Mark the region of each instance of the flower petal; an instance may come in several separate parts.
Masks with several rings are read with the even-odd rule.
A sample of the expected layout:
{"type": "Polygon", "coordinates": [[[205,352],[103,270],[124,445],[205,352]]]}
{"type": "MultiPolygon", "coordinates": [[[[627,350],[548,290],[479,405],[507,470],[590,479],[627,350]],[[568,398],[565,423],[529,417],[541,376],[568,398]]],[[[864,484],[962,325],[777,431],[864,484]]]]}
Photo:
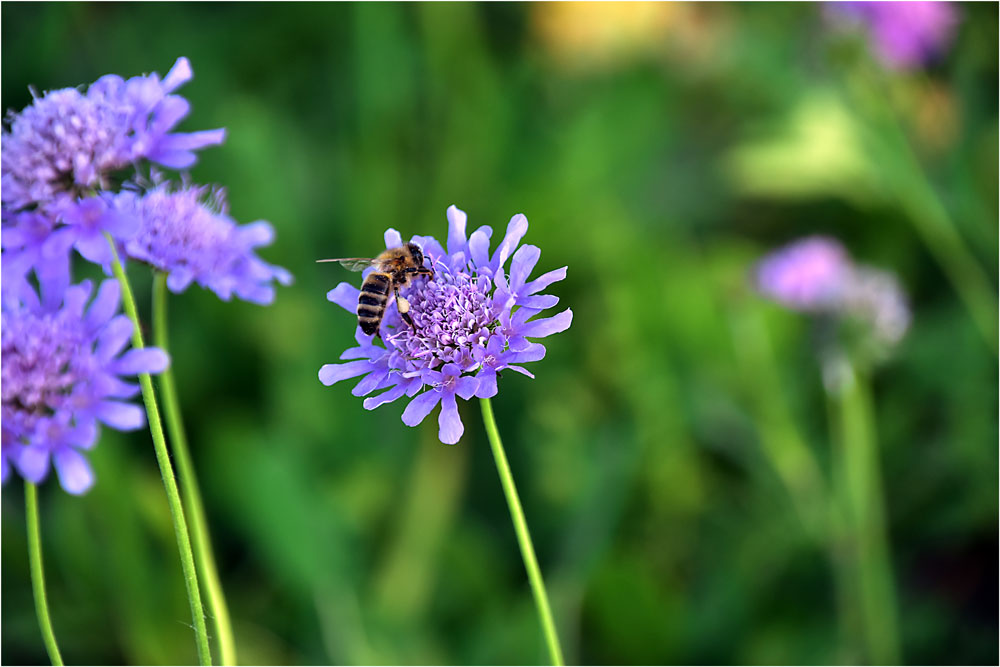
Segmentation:
{"type": "Polygon", "coordinates": [[[119,375],[156,374],[163,372],[169,366],[170,360],[166,352],[159,348],[151,347],[140,349],[132,349],[127,352],[110,366],[111,371],[119,375]]]}
{"type": "Polygon", "coordinates": [[[553,317],[533,320],[525,323],[518,332],[521,336],[539,338],[564,331],[570,327],[572,320],[572,312],[570,308],[553,317]]]}
{"type": "Polygon", "coordinates": [[[534,374],[523,368],[519,366],[515,365],[508,365],[506,368],[517,372],[527,376],[533,379],[535,378],[534,374]]]}
{"type": "Polygon", "coordinates": [[[340,381],[358,376],[376,369],[369,360],[363,359],[364,360],[353,361],[343,364],[326,364],[321,367],[318,374],[319,380],[325,385],[329,386],[340,381]]]}
{"type": "Polygon", "coordinates": [[[351,391],[352,395],[359,397],[363,396],[389,385],[388,379],[389,374],[388,370],[379,372],[372,372],[365,376],[361,380],[351,391]]]}
{"type": "Polygon", "coordinates": [[[127,315],[118,315],[111,320],[99,335],[96,353],[98,359],[104,362],[108,362],[118,355],[121,350],[126,346],[133,332],[133,324],[127,315]]]}
{"type": "Polygon", "coordinates": [[[96,232],[94,233],[82,233],[77,236],[75,247],[85,259],[93,263],[103,266],[110,265],[112,257],[108,243],[101,233],[96,232]]]}
{"type": "Polygon", "coordinates": [[[275,233],[273,226],[267,221],[260,220],[239,227],[238,231],[241,241],[247,244],[248,247],[256,247],[269,245],[274,241],[275,233]]]}
{"type": "Polygon", "coordinates": [[[161,83],[164,92],[169,93],[193,78],[193,72],[189,60],[185,57],[179,57],[174,64],[161,83]]]}
{"type": "Polygon", "coordinates": [[[156,149],[148,156],[150,160],[166,164],[163,159],[179,159],[185,154],[195,157],[190,151],[221,144],[226,140],[226,128],[215,128],[217,129],[167,135],[159,143],[156,149]]]}
{"type": "Polygon", "coordinates": [[[327,292],[326,296],[328,300],[340,306],[352,314],[356,314],[357,305],[360,292],[359,288],[349,283],[343,282],[327,292]]]}
{"type": "Polygon", "coordinates": [[[144,411],[135,404],[106,400],[100,402],[95,406],[94,415],[102,422],[113,428],[124,431],[135,430],[143,427],[146,423],[144,411]]]}
{"type": "Polygon", "coordinates": [[[442,395],[440,392],[433,390],[428,390],[416,396],[406,407],[402,415],[402,421],[407,425],[413,427],[421,423],[441,399],[442,395]]]}
{"type": "Polygon", "coordinates": [[[32,483],[39,483],[48,475],[50,454],[46,447],[39,445],[28,445],[20,448],[16,453],[13,462],[21,476],[32,483]]]}
{"type": "Polygon", "coordinates": [[[476,395],[478,389],[479,381],[476,377],[468,376],[461,377],[456,380],[455,391],[456,394],[465,400],[469,400],[476,395]]]}
{"type": "Polygon", "coordinates": [[[555,282],[563,280],[566,276],[567,272],[567,267],[563,267],[546,273],[534,280],[526,284],[522,293],[526,295],[535,294],[549,285],[555,282]]]}
{"type": "Polygon", "coordinates": [[[403,245],[402,238],[399,232],[393,228],[388,228],[384,234],[384,239],[387,249],[391,248],[395,248],[403,245]]]}
{"type": "Polygon", "coordinates": [[[518,351],[511,355],[508,360],[509,363],[522,363],[538,361],[543,359],[546,353],[546,349],[543,344],[535,343],[529,343],[529,346],[524,350],[518,351]]]}
{"type": "Polygon", "coordinates": [[[194,279],[194,274],[189,270],[187,270],[176,266],[167,276],[167,286],[170,291],[176,294],[184,291],[191,283],[194,279]]]}
{"type": "Polygon", "coordinates": [[[559,303],[559,298],[553,295],[533,295],[529,296],[520,297],[515,300],[516,304],[523,307],[539,310],[545,310],[555,306],[559,303]]]}
{"type": "Polygon", "coordinates": [[[406,393],[410,383],[402,382],[382,393],[365,399],[363,405],[366,410],[371,410],[385,403],[394,401],[406,393]]]}
{"type": "Polygon", "coordinates": [[[500,243],[492,259],[491,266],[494,272],[503,267],[504,264],[511,255],[526,233],[528,228],[528,222],[526,217],[522,214],[516,214],[509,222],[504,239],[500,243]]]}
{"type": "Polygon", "coordinates": [[[540,257],[540,249],[536,246],[530,245],[526,245],[519,248],[515,253],[511,262],[510,272],[510,288],[512,292],[519,292],[537,263],[540,257]]]}
{"type": "Polygon", "coordinates": [[[95,297],[88,309],[85,322],[87,327],[93,330],[98,329],[110,320],[119,307],[120,297],[120,286],[116,280],[105,280],[101,284],[95,297]]]}
{"type": "Polygon", "coordinates": [[[454,255],[459,252],[465,252],[467,249],[466,226],[467,222],[467,216],[465,212],[459,209],[455,205],[451,205],[447,210],[447,217],[449,224],[449,229],[447,242],[448,254],[454,255]]]}
{"type": "Polygon", "coordinates": [[[484,226],[473,232],[469,240],[469,250],[470,258],[476,267],[485,268],[489,266],[489,242],[492,231],[490,227],[484,226]]]}
{"type": "Polygon", "coordinates": [[[480,398],[491,398],[498,393],[497,380],[497,375],[495,371],[489,368],[485,368],[476,376],[479,381],[476,393],[475,395],[480,398]]]}
{"type": "Polygon", "coordinates": [[[62,447],[55,452],[53,460],[62,487],[68,492],[75,495],[79,495],[90,489],[95,479],[93,471],[88,461],[81,453],[70,447],[62,447]]]}
{"type": "Polygon", "coordinates": [[[451,445],[458,443],[464,431],[464,426],[459,415],[455,395],[451,393],[445,393],[441,401],[442,407],[439,416],[439,438],[442,443],[451,445]]]}

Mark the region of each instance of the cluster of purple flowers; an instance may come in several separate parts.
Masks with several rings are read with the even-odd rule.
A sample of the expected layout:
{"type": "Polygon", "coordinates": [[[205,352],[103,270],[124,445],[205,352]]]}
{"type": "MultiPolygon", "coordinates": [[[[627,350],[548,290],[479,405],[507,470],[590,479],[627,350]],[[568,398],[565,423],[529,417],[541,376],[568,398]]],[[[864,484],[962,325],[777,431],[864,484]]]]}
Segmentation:
{"type": "Polygon", "coordinates": [[[194,77],[188,60],[181,57],[162,81],[156,73],[127,79],[112,75],[104,76],[83,92],[73,88],[48,92],[21,112],[10,116],[2,136],[2,212],[4,263],[3,280],[5,298],[25,288],[30,271],[53,271],[70,260],[69,251],[74,248],[85,258],[110,270],[111,253],[104,234],[110,234],[120,246],[121,254],[168,273],[171,290],[179,292],[195,281],[227,300],[233,295],[257,303],[269,303],[274,297],[273,280],[286,285],[291,278],[286,270],[263,263],[254,253],[254,248],[269,243],[274,235],[269,223],[261,221],[241,227],[228,216],[222,191],[187,185],[173,188],[154,173],[154,186],[146,193],[114,189],[115,175],[144,161],[180,170],[194,165],[197,150],[223,142],[225,129],[186,133],[172,132],[190,110],[189,103],[173,91],[194,77]]]}
{"type": "Polygon", "coordinates": [[[936,1],[905,1],[901,2],[835,2],[828,5],[828,15],[836,23],[860,26],[867,31],[872,50],[881,63],[891,69],[912,69],[925,64],[945,51],[951,42],[958,22],[956,3],[936,1]]]}
{"type": "MultiPolygon", "coordinates": [[[[406,292],[416,331],[402,321],[395,306],[388,306],[379,331],[384,347],[357,329],[355,336],[358,346],[345,351],[340,358],[348,363],[323,365],[318,376],[324,385],[363,376],[351,392],[356,396],[369,396],[362,405],[369,410],[404,396],[412,397],[402,415],[403,423],[416,427],[440,402],[439,437],[442,443],[457,444],[464,431],[455,399],[488,398],[496,395],[499,372],[509,370],[534,377],[522,364],[543,359],[546,347],[531,340],[567,330],[573,320],[570,308],[552,317],[535,317],[558,303],[558,297],[539,293],[566,276],[566,266],[528,280],[540,257],[540,249],[531,245],[518,246],[528,229],[528,220],[520,214],[511,218],[505,235],[493,253],[488,252],[493,229],[484,225],[466,237],[466,214],[452,205],[447,212],[449,227],[447,250],[431,236],[415,236],[410,240],[421,247],[435,274],[432,278],[419,278],[406,292]]],[[[327,298],[354,315],[358,303],[359,287],[343,282],[329,292],[327,298]]],[[[391,228],[384,233],[387,248],[402,245],[400,233],[391,228]]]]}
{"type": "Polygon", "coordinates": [[[830,237],[814,236],[795,241],[767,255],[756,267],[756,286],[762,294],[791,309],[806,312],[854,318],[865,324],[876,342],[889,347],[899,342],[909,327],[911,316],[905,294],[894,275],[885,271],[853,262],[843,246],[830,237]]]}
{"type": "Polygon", "coordinates": [[[79,451],[96,443],[98,421],[119,429],[136,428],[144,423],[140,408],[114,399],[132,398],[137,388],[119,381],[117,375],[160,372],[166,367],[166,354],[154,349],[131,351],[116,361],[133,328],[127,317],[113,317],[120,303],[114,283],[105,282],[85,316],[82,308],[91,289],[89,283],[70,285],[72,251],[110,271],[113,256],[107,237],[113,240],[120,256],[142,262],[166,274],[169,289],[179,293],[194,281],[227,300],[233,296],[264,305],[274,300],[274,280],[286,285],[292,278],[284,269],[262,262],[253,249],[273,241],[273,228],[263,221],[241,226],[228,216],[222,191],[188,184],[173,186],[155,171],[151,184],[138,170],[145,165],[184,170],[195,163],[199,149],[223,143],[225,129],[183,133],[173,131],[190,110],[189,102],[174,92],[194,76],[187,58],[180,58],[162,80],[156,73],[124,79],[114,75],[104,76],[85,89],[67,88],[36,96],[31,105],[5,119],[0,146],[0,242],[2,246],[3,368],[3,477],[13,468],[32,481],[41,481],[53,460],[65,489],[79,494],[92,484],[91,471],[79,451]]]}
{"type": "Polygon", "coordinates": [[[119,285],[113,280],[103,281],[91,303],[92,284],[88,281],[73,286],[64,281],[69,275],[42,274],[40,295],[30,288],[17,302],[5,303],[2,312],[2,407],[0,413],[2,420],[2,477],[5,482],[12,467],[26,479],[36,483],[46,478],[52,460],[64,489],[75,494],[83,493],[93,484],[93,472],[80,450],[90,449],[98,440],[98,421],[119,430],[133,430],[145,425],[143,409],[125,401],[139,393],[139,386],[122,380],[120,376],[162,372],[168,366],[167,354],[155,347],[125,351],[134,327],[126,315],[117,315],[120,299],[119,285]]]}

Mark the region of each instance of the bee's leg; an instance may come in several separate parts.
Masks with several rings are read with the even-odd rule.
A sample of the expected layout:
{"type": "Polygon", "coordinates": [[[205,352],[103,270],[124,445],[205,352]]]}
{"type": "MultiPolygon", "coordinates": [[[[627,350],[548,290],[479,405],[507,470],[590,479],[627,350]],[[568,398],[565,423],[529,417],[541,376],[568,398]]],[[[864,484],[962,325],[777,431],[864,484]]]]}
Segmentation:
{"type": "Polygon", "coordinates": [[[430,269],[423,267],[413,267],[405,269],[405,273],[410,274],[417,276],[426,276],[433,277],[434,273],[432,269],[430,269]]]}
{"type": "Polygon", "coordinates": [[[394,289],[396,304],[400,315],[406,323],[410,325],[415,334],[417,329],[413,320],[409,313],[409,302],[404,297],[400,296],[398,288],[394,289]]]}

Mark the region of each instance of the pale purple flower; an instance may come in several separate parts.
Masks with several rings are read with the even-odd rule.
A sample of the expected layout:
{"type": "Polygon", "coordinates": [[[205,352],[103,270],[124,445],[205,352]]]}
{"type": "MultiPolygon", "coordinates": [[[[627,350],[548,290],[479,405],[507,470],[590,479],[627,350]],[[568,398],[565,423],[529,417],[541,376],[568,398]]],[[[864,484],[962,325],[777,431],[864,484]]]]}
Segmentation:
{"type": "Polygon", "coordinates": [[[56,90],[37,98],[20,113],[10,115],[2,135],[2,204],[12,210],[35,206],[47,208],[65,206],[67,202],[109,187],[109,174],[144,159],[172,168],[187,168],[195,162],[195,150],[221,143],[225,136],[225,129],[188,133],[172,133],[173,128],[188,114],[190,107],[186,99],[171,93],[194,76],[188,60],[180,57],[162,81],[156,73],[126,79],[113,75],[104,76],[83,92],[75,88],[56,90]]]}
{"type": "Polygon", "coordinates": [[[65,490],[76,495],[85,492],[94,482],[94,473],[82,452],[95,446],[99,436],[99,422],[121,431],[139,429],[145,424],[144,409],[127,400],[137,395],[140,387],[121,378],[142,373],[159,373],[169,365],[167,354],[156,348],[126,350],[134,327],[126,315],[117,315],[120,299],[119,285],[113,280],[104,281],[91,301],[92,285],[88,280],[75,286],[62,282],[66,276],[39,274],[41,294],[29,289],[3,303],[1,332],[2,340],[2,385],[2,477],[5,482],[12,468],[32,483],[42,482],[53,464],[65,490]]]}
{"type": "Polygon", "coordinates": [[[756,288],[764,295],[790,309],[858,320],[863,323],[874,341],[883,346],[892,346],[899,342],[909,327],[911,315],[905,294],[895,276],[888,272],[853,262],[842,245],[836,240],[826,237],[809,237],[791,243],[774,251],[759,262],[756,268],[756,288]]]}
{"type": "Polygon", "coordinates": [[[167,184],[160,184],[143,194],[125,190],[114,197],[114,208],[121,216],[138,221],[138,231],[124,242],[127,257],[146,263],[167,274],[167,287],[175,293],[183,291],[193,282],[213,291],[224,301],[235,297],[258,304],[270,304],[275,296],[273,281],[286,285],[291,282],[291,276],[285,269],[266,263],[256,255],[255,248],[271,244],[274,238],[273,226],[263,220],[239,226],[228,214],[223,191],[188,185],[174,189],[167,184]]]}
{"type": "Polygon", "coordinates": [[[880,61],[889,69],[912,69],[927,63],[944,52],[951,43],[958,21],[957,3],[932,1],[903,1],[899,2],[835,2],[828,5],[828,15],[836,22],[861,25],[867,30],[871,47],[880,61]]]}
{"type": "Polygon", "coordinates": [[[815,236],[795,241],[769,254],[757,265],[757,287],[763,294],[792,309],[810,311],[823,310],[837,303],[846,280],[850,272],[850,260],[842,245],[837,241],[828,237],[815,236]]]}
{"type": "MultiPolygon", "coordinates": [[[[521,364],[541,360],[546,353],[543,345],[529,341],[566,330],[572,322],[572,311],[568,309],[552,317],[538,317],[544,309],[557,305],[558,297],[536,293],[566,276],[566,267],[545,274],[533,281],[526,280],[541,255],[536,246],[518,246],[529,225],[523,214],[514,216],[492,256],[488,249],[493,230],[485,225],[466,237],[466,214],[452,205],[447,212],[449,224],[447,251],[431,236],[414,236],[410,241],[419,245],[434,272],[433,278],[418,278],[403,294],[408,301],[416,332],[403,322],[393,302],[387,307],[380,329],[384,347],[356,328],[357,347],[348,349],[339,357],[348,363],[323,365],[318,379],[327,386],[349,378],[363,377],[351,392],[358,397],[382,391],[364,400],[366,410],[405,396],[412,397],[401,417],[405,424],[416,427],[440,402],[439,439],[446,444],[457,444],[464,431],[457,407],[457,399],[486,398],[496,395],[498,372],[509,369],[533,377],[521,364]]],[[[326,295],[356,318],[359,288],[351,283],[341,283],[326,295]]],[[[402,245],[402,238],[395,229],[385,232],[386,248],[402,245]]]]}
{"type": "Polygon", "coordinates": [[[4,300],[24,289],[30,271],[68,271],[71,248],[109,272],[112,256],[105,234],[122,244],[138,230],[136,219],[121,215],[111,204],[110,194],[104,190],[112,185],[112,174],[144,159],[178,169],[194,164],[195,150],[223,142],[224,129],[190,133],[171,132],[189,110],[188,102],[172,92],[193,77],[189,62],[181,57],[163,80],[156,73],[124,79],[114,75],[104,76],[84,91],[72,88],[48,92],[19,113],[9,115],[2,137],[3,290],[4,300]]]}
{"type": "Polygon", "coordinates": [[[876,340],[891,347],[901,340],[909,327],[912,318],[905,293],[894,275],[886,271],[864,266],[857,266],[852,272],[844,291],[844,311],[866,322],[870,327],[876,340]]]}

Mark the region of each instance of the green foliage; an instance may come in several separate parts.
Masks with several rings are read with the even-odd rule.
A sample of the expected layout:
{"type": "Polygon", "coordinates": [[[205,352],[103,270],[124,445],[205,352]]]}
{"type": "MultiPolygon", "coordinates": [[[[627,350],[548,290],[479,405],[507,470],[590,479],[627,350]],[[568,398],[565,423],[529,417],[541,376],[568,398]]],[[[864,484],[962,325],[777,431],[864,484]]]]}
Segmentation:
{"type": "MultiPolygon", "coordinates": [[[[3,107],[17,110],[30,103],[29,84],[41,91],[88,82],[105,73],[165,72],[181,54],[190,58],[196,78],[181,91],[194,107],[181,129],[228,127],[226,144],[203,152],[191,178],[226,185],[235,219],[272,221],[278,241],[260,254],[297,278],[268,308],[220,300],[196,287],[170,299],[171,352],[185,420],[242,663],[542,663],[547,655],[476,401],[461,407],[467,433],[456,448],[436,442],[436,418],[413,430],[399,422],[400,403],[367,413],[345,385],[322,387],[316,372],[352,343],[355,321],[324,298],[329,287],[357,277],[314,259],[376,252],[386,227],[444,238],[449,203],[497,230],[519,211],[532,222],[526,241],[542,247],[541,271],[569,265],[569,276],[553,290],[576,314],[570,331],[550,339],[535,380],[504,373],[494,406],[569,662],[594,663],[827,663],[859,660],[843,634],[831,558],[823,537],[832,470],[829,418],[808,321],[760,301],[746,284],[753,261],[779,242],[817,232],[838,236],[859,260],[895,270],[911,296],[914,324],[895,355],[872,376],[875,416],[904,662],[994,663],[997,643],[997,356],[981,335],[983,309],[997,306],[997,6],[968,5],[951,55],[927,71],[892,76],[872,70],[855,45],[828,35],[816,5],[675,7],[652,46],[585,68],[565,67],[538,26],[549,4],[6,4],[2,7],[3,107]],[[937,201],[970,252],[959,256],[941,239],[940,216],[926,202],[937,201]],[[886,109],[899,135],[886,134],[886,109]]],[[[196,655],[170,520],[148,433],[121,435],[107,430],[91,456],[99,481],[89,495],[73,499],[50,482],[39,487],[50,608],[63,656],[69,663],[191,663],[196,655]]],[[[16,478],[3,489],[2,662],[45,662],[31,600],[21,484],[16,478]]],[[[137,264],[129,267],[143,317],[149,320],[149,280],[137,264]]]]}

